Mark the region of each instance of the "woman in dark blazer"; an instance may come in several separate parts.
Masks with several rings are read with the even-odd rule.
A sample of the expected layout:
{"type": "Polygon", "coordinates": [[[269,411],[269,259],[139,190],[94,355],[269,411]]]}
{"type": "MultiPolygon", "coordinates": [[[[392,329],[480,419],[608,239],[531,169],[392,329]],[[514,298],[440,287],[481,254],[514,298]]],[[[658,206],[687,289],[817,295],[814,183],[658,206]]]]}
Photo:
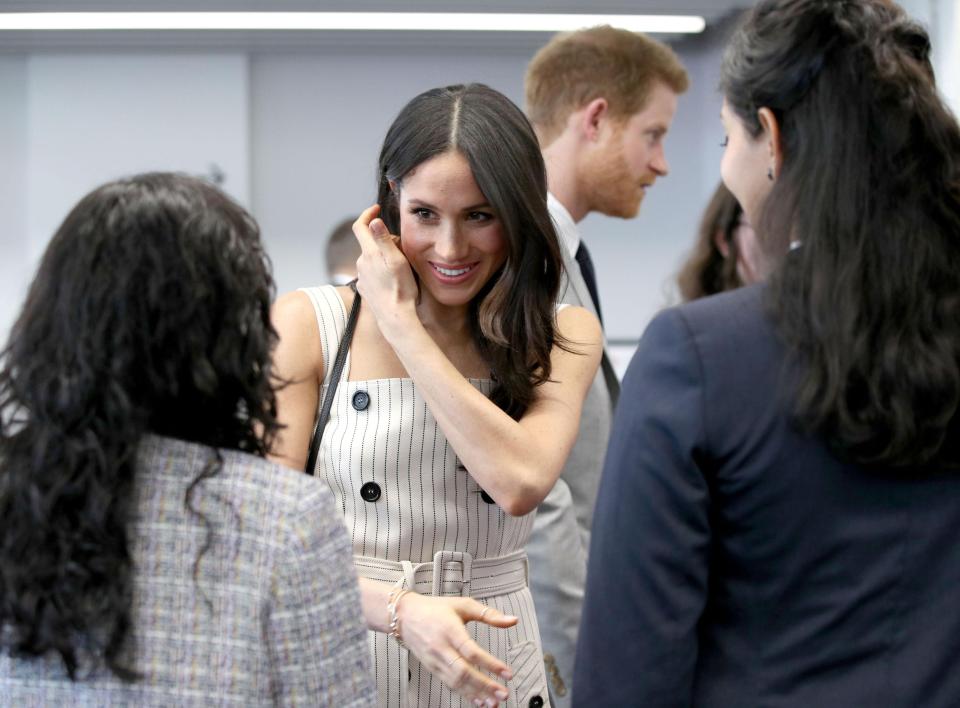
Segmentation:
{"type": "Polygon", "coordinates": [[[767,285],[757,285],[666,311],[652,321],[625,377],[597,507],[575,681],[577,706],[827,707],[960,705],[960,606],[960,416],[960,129],[935,92],[927,34],[890,1],[764,0],[753,9],[727,49],[722,71],[723,121],[728,141],[720,172],[772,254],[786,254],[767,285]]]}
{"type": "Polygon", "coordinates": [[[70,213],[48,247],[0,365],[0,705],[279,705],[372,706],[375,701],[349,541],[329,492],[315,480],[262,459],[278,428],[269,356],[277,338],[268,320],[273,283],[254,220],[213,186],[183,175],[151,174],[107,184],[88,195],[70,213]]]}

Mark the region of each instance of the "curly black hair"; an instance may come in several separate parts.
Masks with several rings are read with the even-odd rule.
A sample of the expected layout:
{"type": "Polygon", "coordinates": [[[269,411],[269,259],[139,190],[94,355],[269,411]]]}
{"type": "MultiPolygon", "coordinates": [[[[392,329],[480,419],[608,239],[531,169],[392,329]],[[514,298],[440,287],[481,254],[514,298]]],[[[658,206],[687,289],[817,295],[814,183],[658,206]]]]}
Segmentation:
{"type": "MultiPolygon", "coordinates": [[[[275,287],[256,223],[246,211],[210,184],[181,174],[151,173],[113,182],[92,191],[71,211],[49,244],[6,348],[0,354],[0,629],[0,641],[16,654],[30,657],[56,652],[73,680],[80,665],[102,662],[121,679],[137,678],[119,659],[131,625],[132,564],[128,536],[137,447],[144,434],[152,433],[265,456],[278,428],[269,357],[277,339],[268,315],[275,287]]],[[[219,471],[219,457],[192,482],[185,500],[188,509],[194,485],[219,471]]]]}

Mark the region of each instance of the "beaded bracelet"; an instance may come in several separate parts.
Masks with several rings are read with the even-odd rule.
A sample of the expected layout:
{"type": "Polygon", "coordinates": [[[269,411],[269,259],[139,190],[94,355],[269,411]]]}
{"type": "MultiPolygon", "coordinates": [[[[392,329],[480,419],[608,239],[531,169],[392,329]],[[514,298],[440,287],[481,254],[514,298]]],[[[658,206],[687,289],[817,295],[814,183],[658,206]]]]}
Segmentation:
{"type": "Polygon", "coordinates": [[[389,618],[389,633],[397,642],[401,647],[405,647],[400,632],[400,621],[397,612],[397,607],[401,598],[411,591],[402,587],[404,580],[402,577],[395,585],[388,596],[387,607],[389,618]]]}

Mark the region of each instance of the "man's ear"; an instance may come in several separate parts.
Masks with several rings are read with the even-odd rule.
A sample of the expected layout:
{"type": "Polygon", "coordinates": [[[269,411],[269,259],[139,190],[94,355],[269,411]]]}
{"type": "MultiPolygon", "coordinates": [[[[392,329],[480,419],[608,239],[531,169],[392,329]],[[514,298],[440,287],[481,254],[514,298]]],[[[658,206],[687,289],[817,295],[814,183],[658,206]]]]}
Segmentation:
{"type": "Polygon", "coordinates": [[[765,141],[768,149],[770,162],[769,166],[770,172],[775,179],[778,176],[782,166],[782,157],[783,157],[781,140],[780,127],[776,117],[772,110],[766,107],[761,107],[757,113],[759,122],[763,131],[760,139],[765,141]]]}
{"type": "Polygon", "coordinates": [[[580,130],[585,139],[592,142],[599,138],[601,124],[609,118],[609,105],[605,98],[600,97],[592,100],[580,111],[580,130]]]}

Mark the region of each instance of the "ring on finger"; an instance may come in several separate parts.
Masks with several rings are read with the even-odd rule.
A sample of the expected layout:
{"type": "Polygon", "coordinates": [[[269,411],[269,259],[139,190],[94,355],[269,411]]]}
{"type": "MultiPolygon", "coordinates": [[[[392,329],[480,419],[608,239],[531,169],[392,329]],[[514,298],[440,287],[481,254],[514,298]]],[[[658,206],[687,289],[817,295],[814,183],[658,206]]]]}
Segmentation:
{"type": "Polygon", "coordinates": [[[485,606],[480,615],[478,619],[478,621],[482,621],[486,613],[490,610],[490,606],[485,606]]]}
{"type": "Polygon", "coordinates": [[[457,660],[465,658],[462,655],[458,654],[453,658],[446,663],[448,667],[453,665],[457,660]]]}

